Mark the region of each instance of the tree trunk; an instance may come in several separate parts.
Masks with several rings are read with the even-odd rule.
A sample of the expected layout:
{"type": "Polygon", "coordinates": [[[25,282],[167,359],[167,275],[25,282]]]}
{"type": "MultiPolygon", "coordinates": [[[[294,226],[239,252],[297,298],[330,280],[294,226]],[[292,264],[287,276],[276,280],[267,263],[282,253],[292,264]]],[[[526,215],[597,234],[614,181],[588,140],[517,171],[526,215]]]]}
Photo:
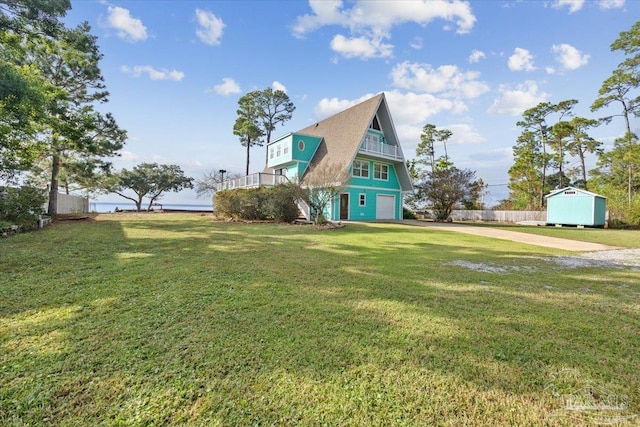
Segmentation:
{"type": "Polygon", "coordinates": [[[540,130],[542,146],[543,150],[542,180],[542,184],[540,192],[539,208],[542,208],[544,205],[544,200],[546,181],[547,156],[546,153],[546,143],[542,126],[540,126],[540,130]]]}
{"type": "Polygon", "coordinates": [[[579,152],[579,156],[581,164],[582,176],[583,182],[585,189],[588,189],[587,182],[586,173],[586,169],[584,152],[580,149],[579,152]]]}
{"type": "Polygon", "coordinates": [[[267,167],[268,163],[269,146],[270,140],[271,132],[269,129],[266,134],[266,138],[267,138],[265,146],[265,168],[267,167]]]}
{"type": "Polygon", "coordinates": [[[52,168],[49,192],[48,215],[57,215],[58,183],[58,176],[60,168],[60,157],[57,152],[52,155],[52,168]]]}
{"type": "Polygon", "coordinates": [[[250,157],[250,149],[251,143],[250,139],[248,139],[247,144],[247,148],[246,167],[246,174],[248,177],[249,173],[250,157]]]}
{"type": "Polygon", "coordinates": [[[142,197],[139,197],[137,201],[136,202],[135,201],[136,205],[137,212],[141,212],[142,208],[141,210],[142,201],[142,197]]]}

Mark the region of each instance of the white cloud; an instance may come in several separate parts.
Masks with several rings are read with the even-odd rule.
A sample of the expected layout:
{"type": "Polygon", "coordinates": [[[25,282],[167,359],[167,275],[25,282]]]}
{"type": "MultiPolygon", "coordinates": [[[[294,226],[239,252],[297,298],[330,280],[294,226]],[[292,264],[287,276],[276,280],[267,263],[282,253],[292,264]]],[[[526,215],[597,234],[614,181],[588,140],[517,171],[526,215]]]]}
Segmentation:
{"type": "Polygon", "coordinates": [[[486,57],[485,53],[479,50],[473,50],[471,54],[468,59],[469,63],[477,63],[482,59],[486,57]]]}
{"type": "Polygon", "coordinates": [[[548,73],[546,74],[552,75],[556,73],[556,69],[554,67],[548,66],[544,68],[546,69],[544,70],[548,73]]]}
{"type": "Polygon", "coordinates": [[[463,123],[457,124],[450,124],[442,127],[451,130],[452,134],[450,141],[449,141],[451,145],[457,145],[479,143],[485,142],[486,138],[481,135],[474,127],[469,124],[463,123]]]}
{"type": "Polygon", "coordinates": [[[272,88],[274,91],[278,91],[279,90],[285,93],[287,93],[287,89],[285,85],[284,85],[278,81],[274,81],[272,84],[272,88]]]}
{"type": "MultiPolygon", "coordinates": [[[[397,128],[414,128],[417,126],[421,129],[426,119],[431,116],[444,111],[450,111],[456,113],[463,111],[464,107],[458,102],[442,98],[439,98],[431,94],[420,94],[412,92],[402,92],[395,90],[393,91],[386,91],[385,95],[394,119],[394,124],[397,128]]],[[[342,111],[350,107],[370,98],[376,94],[367,94],[352,100],[333,98],[325,98],[320,101],[315,109],[315,113],[318,118],[322,119],[342,111]]],[[[416,134],[420,135],[420,131],[416,134]]]]}
{"type": "Polygon", "coordinates": [[[125,65],[121,66],[121,71],[128,74],[132,74],[136,78],[140,76],[146,72],[151,80],[168,80],[179,81],[184,78],[184,73],[176,70],[175,69],[170,71],[165,69],[159,70],[154,69],[151,65],[137,65],[132,68],[125,65]]]}
{"type": "Polygon", "coordinates": [[[600,0],[598,3],[600,8],[604,10],[604,9],[623,8],[625,4],[625,0],[600,0]]]}
{"type": "Polygon", "coordinates": [[[492,105],[487,111],[492,114],[508,114],[513,116],[517,116],[527,109],[532,107],[540,103],[548,100],[550,95],[544,92],[540,92],[535,81],[527,81],[522,84],[518,84],[514,89],[507,85],[501,85],[499,88],[500,97],[495,99],[492,105]]]}
{"type": "Polygon", "coordinates": [[[336,35],[331,42],[330,47],[336,52],[347,58],[357,58],[364,59],[389,57],[392,53],[393,45],[382,43],[382,40],[378,38],[357,37],[351,38],[347,38],[342,35],[336,35]]]}
{"type": "Polygon", "coordinates": [[[530,52],[526,49],[520,48],[515,48],[514,54],[509,57],[508,62],[509,69],[513,71],[532,71],[536,69],[533,63],[533,57],[530,52]]]}
{"type": "Polygon", "coordinates": [[[446,97],[452,97],[458,99],[472,99],[480,96],[488,91],[489,87],[486,83],[479,81],[480,73],[472,71],[463,72],[454,65],[444,65],[434,69],[428,64],[411,63],[406,61],[396,65],[391,72],[392,82],[393,86],[404,89],[420,92],[441,94],[446,97]]]}
{"type": "Polygon", "coordinates": [[[410,47],[416,50],[421,50],[423,46],[423,40],[421,37],[417,36],[413,38],[413,39],[410,43],[410,47]]]}
{"type": "Polygon", "coordinates": [[[212,88],[208,88],[205,92],[206,93],[214,92],[220,95],[226,96],[239,93],[241,92],[241,87],[237,84],[233,78],[223,78],[223,83],[216,85],[212,88]]]}
{"type": "Polygon", "coordinates": [[[556,54],[556,61],[560,63],[564,70],[574,70],[587,64],[590,57],[588,54],[583,54],[576,48],[568,44],[561,44],[557,45],[553,45],[551,51],[556,54]]]}
{"type": "MultiPolygon", "coordinates": [[[[335,35],[330,45],[335,51],[349,58],[358,58],[387,57],[391,55],[392,45],[383,43],[382,40],[390,38],[390,32],[394,26],[410,22],[417,23],[424,26],[436,19],[441,19],[447,22],[455,22],[459,34],[468,33],[474,26],[476,19],[468,2],[460,0],[432,0],[428,2],[411,1],[407,2],[386,2],[359,0],[349,4],[350,8],[345,6],[342,0],[310,0],[309,3],[312,13],[297,17],[291,31],[295,37],[302,38],[308,33],[324,26],[342,26],[350,29],[351,36],[335,35]]],[[[412,47],[422,44],[412,43],[412,47]]]]}
{"type": "Polygon", "coordinates": [[[559,9],[564,7],[568,7],[569,9],[569,13],[573,13],[578,11],[581,10],[585,2],[585,0],[557,0],[553,3],[552,7],[559,9]]]}
{"type": "Polygon", "coordinates": [[[198,27],[196,30],[196,34],[202,42],[208,45],[215,46],[220,44],[220,40],[222,36],[225,25],[221,19],[211,12],[199,9],[196,9],[196,19],[198,23],[198,27]]]}
{"type": "Polygon", "coordinates": [[[132,163],[138,159],[139,157],[138,155],[132,152],[123,150],[119,152],[119,157],[121,161],[121,162],[132,163]]]}
{"type": "Polygon", "coordinates": [[[143,24],[141,20],[132,17],[129,10],[115,6],[108,6],[108,25],[112,28],[116,29],[118,37],[133,42],[142,41],[147,39],[147,29],[143,24]]]}

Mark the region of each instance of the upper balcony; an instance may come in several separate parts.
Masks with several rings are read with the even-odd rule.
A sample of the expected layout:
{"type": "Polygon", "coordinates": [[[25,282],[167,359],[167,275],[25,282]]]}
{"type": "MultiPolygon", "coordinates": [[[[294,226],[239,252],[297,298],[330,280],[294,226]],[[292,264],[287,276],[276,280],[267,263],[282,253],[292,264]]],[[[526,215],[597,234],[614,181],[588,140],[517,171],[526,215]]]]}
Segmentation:
{"type": "Polygon", "coordinates": [[[216,184],[216,189],[217,191],[243,188],[270,187],[288,182],[288,178],[284,175],[261,173],[255,173],[243,177],[227,180],[221,183],[216,184]]]}
{"type": "Polygon", "coordinates": [[[398,146],[381,143],[376,141],[371,138],[365,138],[361,144],[359,148],[359,153],[382,157],[389,159],[399,160],[403,160],[403,156],[398,146]]]}

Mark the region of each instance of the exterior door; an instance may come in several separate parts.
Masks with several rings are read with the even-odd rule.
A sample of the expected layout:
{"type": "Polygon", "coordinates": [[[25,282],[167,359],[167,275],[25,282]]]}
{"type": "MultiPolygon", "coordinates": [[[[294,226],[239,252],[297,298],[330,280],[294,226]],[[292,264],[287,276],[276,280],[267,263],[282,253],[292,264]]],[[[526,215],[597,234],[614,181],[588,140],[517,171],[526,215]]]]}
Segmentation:
{"type": "Polygon", "coordinates": [[[340,220],[348,220],[349,206],[349,194],[341,194],[340,197],[340,220]]]}

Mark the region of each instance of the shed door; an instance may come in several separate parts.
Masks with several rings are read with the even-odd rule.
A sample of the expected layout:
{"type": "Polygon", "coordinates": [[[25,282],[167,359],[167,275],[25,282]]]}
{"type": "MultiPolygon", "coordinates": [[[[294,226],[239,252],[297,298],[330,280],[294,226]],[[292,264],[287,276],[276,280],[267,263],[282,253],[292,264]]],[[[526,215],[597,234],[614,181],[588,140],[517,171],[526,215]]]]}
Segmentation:
{"type": "Polygon", "coordinates": [[[376,219],[395,219],[395,195],[377,195],[376,210],[376,219]]]}

